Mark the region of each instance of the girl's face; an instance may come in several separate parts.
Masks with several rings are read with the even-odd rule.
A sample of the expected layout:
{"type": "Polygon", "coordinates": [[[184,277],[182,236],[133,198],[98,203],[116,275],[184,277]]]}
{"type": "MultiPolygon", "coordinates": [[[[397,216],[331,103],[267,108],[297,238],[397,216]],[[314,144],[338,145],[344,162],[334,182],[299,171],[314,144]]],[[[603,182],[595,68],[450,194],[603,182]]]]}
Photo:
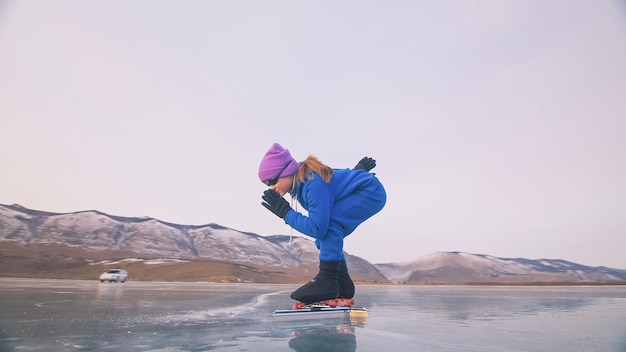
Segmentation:
{"type": "Polygon", "coordinates": [[[277,183],[269,187],[274,190],[282,196],[283,196],[291,190],[293,185],[293,179],[295,175],[296,174],[288,176],[279,178],[277,183]]]}

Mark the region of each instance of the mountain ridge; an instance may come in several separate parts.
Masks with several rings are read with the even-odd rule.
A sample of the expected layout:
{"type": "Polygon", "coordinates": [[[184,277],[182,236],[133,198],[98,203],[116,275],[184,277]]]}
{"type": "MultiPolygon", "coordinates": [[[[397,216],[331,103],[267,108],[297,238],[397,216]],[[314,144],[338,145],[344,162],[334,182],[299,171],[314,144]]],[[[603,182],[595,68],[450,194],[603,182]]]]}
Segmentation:
{"type": "MultiPolygon", "coordinates": [[[[124,259],[118,256],[142,258],[160,258],[201,261],[207,263],[229,263],[235,266],[242,265],[271,272],[274,276],[278,272],[293,273],[294,280],[302,281],[296,277],[298,272],[311,276],[316,273],[318,251],[313,241],[299,236],[291,238],[282,235],[262,236],[252,233],[246,233],[213,223],[202,225],[184,225],[171,223],[148,217],[130,217],[114,216],[94,210],[65,213],[55,213],[29,209],[20,205],[0,205],[0,245],[15,244],[34,249],[30,255],[45,256],[45,247],[53,248],[52,252],[63,257],[97,258],[124,259]]],[[[349,267],[356,279],[375,282],[387,281],[369,261],[345,253],[349,259],[349,267]]],[[[5,260],[6,266],[13,263],[5,260]]],[[[34,270],[42,270],[39,265],[34,270]]],[[[4,275],[12,274],[5,271],[4,275]]]]}
{"type": "MultiPolygon", "coordinates": [[[[27,271],[14,263],[20,262],[25,267],[32,266],[32,271],[45,271],[45,257],[52,252],[60,260],[57,275],[62,275],[63,260],[85,259],[76,263],[76,274],[83,275],[78,267],[93,265],[94,260],[131,258],[179,260],[176,269],[177,275],[200,278],[183,271],[182,267],[205,272],[202,277],[211,278],[212,267],[220,267],[223,272],[231,272],[231,276],[222,273],[218,280],[275,281],[270,276],[283,277],[290,282],[301,280],[303,275],[309,278],[317,272],[318,251],[313,241],[299,236],[276,235],[264,236],[249,232],[242,232],[214,223],[202,225],[183,225],[163,221],[149,217],[128,217],[111,215],[95,210],[61,213],[29,209],[18,204],[0,206],[0,247],[5,248],[0,254],[0,261],[5,268],[0,275],[18,275],[10,270],[28,275],[27,271]],[[27,261],[28,256],[42,259],[36,265],[27,261]],[[192,261],[202,262],[205,266],[188,264],[192,261]]],[[[345,253],[353,279],[365,282],[423,284],[441,283],[446,284],[472,283],[501,284],[566,282],[573,283],[626,281],[626,270],[586,266],[558,259],[500,258],[488,255],[459,252],[436,252],[406,262],[373,264],[362,258],[345,253]]],[[[134,272],[144,272],[143,267],[137,267],[136,262],[133,266],[134,272]]],[[[146,278],[153,274],[146,272],[146,278]]]]}
{"type": "Polygon", "coordinates": [[[626,270],[603,267],[591,267],[559,259],[549,259],[503,258],[482,254],[474,254],[462,252],[435,252],[408,262],[377,264],[375,265],[390,281],[412,283],[440,282],[447,283],[506,283],[513,284],[517,283],[570,282],[615,282],[626,281],[626,270]]]}

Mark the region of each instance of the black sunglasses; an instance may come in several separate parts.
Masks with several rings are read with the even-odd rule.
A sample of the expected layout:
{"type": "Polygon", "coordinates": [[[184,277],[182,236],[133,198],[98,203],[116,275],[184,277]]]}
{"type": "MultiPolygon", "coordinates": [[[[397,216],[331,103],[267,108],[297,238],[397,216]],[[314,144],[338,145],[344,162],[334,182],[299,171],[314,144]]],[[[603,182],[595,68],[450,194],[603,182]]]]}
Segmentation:
{"type": "Polygon", "coordinates": [[[292,161],[291,159],[287,164],[284,165],[284,166],[276,176],[268,180],[264,181],[264,183],[268,186],[272,186],[276,184],[282,173],[292,161]]]}

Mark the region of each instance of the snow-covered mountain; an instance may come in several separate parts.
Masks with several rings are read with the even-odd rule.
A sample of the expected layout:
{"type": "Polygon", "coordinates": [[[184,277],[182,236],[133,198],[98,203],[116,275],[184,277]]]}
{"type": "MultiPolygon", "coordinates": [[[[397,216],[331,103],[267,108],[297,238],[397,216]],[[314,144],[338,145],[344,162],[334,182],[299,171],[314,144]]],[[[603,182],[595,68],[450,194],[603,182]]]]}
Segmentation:
{"type": "Polygon", "coordinates": [[[115,251],[130,252],[160,258],[193,259],[206,259],[272,266],[294,267],[305,261],[309,263],[317,258],[317,250],[313,242],[302,237],[294,237],[290,246],[281,236],[264,237],[254,234],[241,232],[215,224],[196,226],[173,224],[150,218],[138,218],[113,216],[96,211],[87,211],[63,214],[44,212],[25,208],[18,205],[0,205],[0,239],[25,244],[58,244],[94,251],[115,251]]]}
{"type": "Polygon", "coordinates": [[[534,260],[519,258],[501,258],[485,255],[472,254],[459,252],[437,252],[419,258],[414,261],[402,263],[375,264],[377,268],[390,280],[396,282],[419,283],[520,283],[593,282],[615,282],[626,281],[626,270],[614,269],[603,267],[590,267],[562,260],[548,259],[540,259],[534,260]]]}
{"type": "MultiPolygon", "coordinates": [[[[0,245],[9,243],[28,248],[44,248],[44,256],[54,248],[58,252],[60,248],[64,255],[89,259],[161,258],[166,259],[219,261],[258,268],[263,271],[277,272],[288,272],[295,268],[308,275],[316,271],[318,251],[313,241],[302,237],[294,237],[290,242],[289,237],[284,235],[264,236],[242,232],[215,224],[199,225],[182,225],[170,223],[147,217],[123,217],[109,215],[95,210],[61,214],[29,209],[16,205],[0,205],[0,245]],[[68,254],[67,248],[72,249],[72,254],[68,254]]],[[[412,283],[509,283],[606,282],[626,281],[626,270],[585,266],[561,260],[543,259],[539,260],[500,258],[490,256],[456,252],[438,252],[404,263],[372,264],[361,258],[346,254],[351,275],[361,280],[376,282],[390,281],[412,283]]],[[[0,251],[0,261],[3,252],[14,251],[13,247],[0,251]]]]}
{"type": "MultiPolygon", "coordinates": [[[[157,219],[146,217],[123,217],[109,215],[95,210],[61,214],[29,209],[18,205],[0,205],[0,241],[7,241],[30,246],[61,246],[70,247],[93,253],[107,253],[117,259],[121,256],[129,256],[191,260],[198,259],[237,263],[259,267],[271,267],[294,268],[302,266],[317,266],[318,251],[313,241],[302,237],[292,237],[282,235],[264,236],[242,232],[215,224],[199,225],[182,225],[164,222],[157,219]]],[[[361,258],[347,254],[350,271],[372,280],[386,281],[384,277],[372,264],[361,258]]]]}

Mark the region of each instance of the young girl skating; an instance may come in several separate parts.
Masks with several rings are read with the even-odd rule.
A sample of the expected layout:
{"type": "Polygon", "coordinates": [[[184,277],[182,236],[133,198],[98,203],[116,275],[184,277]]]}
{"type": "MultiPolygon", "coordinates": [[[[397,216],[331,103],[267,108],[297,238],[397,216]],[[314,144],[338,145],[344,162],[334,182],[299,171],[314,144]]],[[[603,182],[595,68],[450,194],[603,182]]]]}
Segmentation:
{"type": "Polygon", "coordinates": [[[291,156],[290,152],[275,142],[265,154],[260,163],[258,174],[259,179],[269,187],[262,196],[262,205],[282,219],[293,228],[306,235],[313,237],[319,250],[319,273],[309,282],[292,293],[290,297],[305,304],[309,304],[338,298],[351,299],[354,295],[354,285],[349,275],[343,251],[343,239],[349,235],[363,222],[381,210],[386,202],[386,191],[375,175],[368,172],[376,165],[373,159],[365,157],[352,169],[334,169],[322,163],[314,155],[299,163],[291,156]],[[287,192],[308,211],[308,217],[295,211],[283,197],[287,192]]]}

